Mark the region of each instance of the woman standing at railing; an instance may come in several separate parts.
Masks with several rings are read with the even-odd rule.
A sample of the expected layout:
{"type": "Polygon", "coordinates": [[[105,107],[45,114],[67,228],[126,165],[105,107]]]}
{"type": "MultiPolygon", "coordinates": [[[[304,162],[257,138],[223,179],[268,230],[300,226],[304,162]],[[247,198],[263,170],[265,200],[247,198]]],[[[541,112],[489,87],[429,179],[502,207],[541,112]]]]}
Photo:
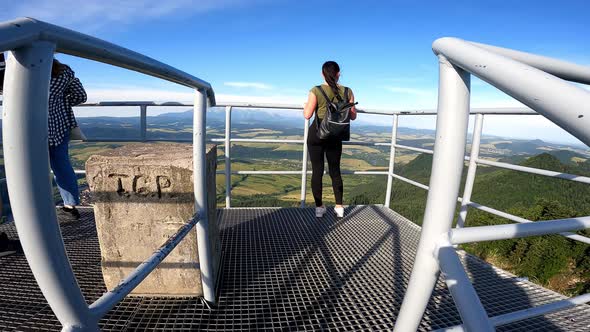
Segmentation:
{"type": "Polygon", "coordinates": [[[77,126],[72,107],[84,103],[87,99],[86,93],[79,79],[75,77],[74,71],[69,66],[65,65],[54,59],[51,74],[48,115],[49,141],[49,148],[50,164],[55,176],[56,183],[63,201],[63,206],[58,211],[58,218],[63,221],[71,221],[80,219],[80,215],[76,207],[80,202],[77,179],[70,161],[68,147],[71,131],[77,126]]]}
{"type": "MultiPolygon", "coordinates": [[[[352,104],[354,104],[354,97],[352,90],[339,84],[340,68],[336,62],[332,61],[328,61],[323,64],[322,69],[322,75],[324,79],[324,83],[311,89],[304,110],[304,117],[309,120],[315,112],[316,117],[309,129],[307,142],[309,154],[312,165],[312,178],[311,183],[313,196],[316,206],[316,217],[322,217],[326,212],[326,208],[322,201],[322,179],[324,171],[324,155],[327,160],[336,203],[334,210],[337,217],[342,218],[344,215],[343,200],[343,183],[341,175],[340,166],[342,151],[342,140],[347,139],[340,136],[332,136],[328,138],[321,139],[319,135],[319,127],[327,112],[328,108],[328,103],[334,101],[348,101],[352,104]]],[[[353,105],[352,105],[348,112],[350,121],[356,119],[356,111],[353,105]]]]}

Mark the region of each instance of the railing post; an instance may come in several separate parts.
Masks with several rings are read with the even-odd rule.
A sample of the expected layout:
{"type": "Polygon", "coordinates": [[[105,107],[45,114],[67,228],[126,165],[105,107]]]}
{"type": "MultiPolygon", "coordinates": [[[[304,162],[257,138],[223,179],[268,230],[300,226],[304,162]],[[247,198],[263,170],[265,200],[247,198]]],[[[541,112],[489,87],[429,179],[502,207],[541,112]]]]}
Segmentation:
{"type": "Polygon", "coordinates": [[[224,150],[225,158],[225,184],[226,189],[225,194],[225,204],[226,208],[231,208],[231,160],[230,156],[231,146],[231,116],[232,106],[226,106],[225,111],[225,146],[224,150]]]}
{"type": "Polygon", "coordinates": [[[430,183],[421,236],[412,272],[408,286],[395,326],[395,331],[399,332],[404,331],[413,332],[417,330],[437,280],[440,272],[438,262],[434,255],[435,249],[443,234],[448,232],[452,225],[464,162],[465,147],[469,113],[470,79],[469,73],[453,65],[444,56],[439,56],[439,89],[436,134],[430,183]]]}
{"type": "Polygon", "coordinates": [[[464,226],[471,197],[477,168],[477,160],[479,156],[480,145],[483,123],[484,114],[478,113],[475,118],[469,164],[465,185],[463,197],[462,196],[461,206],[456,228],[461,228],[464,226]]]}
{"type": "Polygon", "coordinates": [[[309,119],[305,119],[304,124],[303,150],[302,161],[301,187],[301,208],[305,208],[306,194],[307,170],[308,153],[307,140],[309,132],[309,119]]]}
{"type": "Polygon", "coordinates": [[[201,217],[196,226],[197,234],[199,262],[201,273],[201,277],[204,299],[210,303],[215,303],[215,280],[214,276],[212,250],[210,242],[207,207],[207,192],[206,129],[207,95],[206,90],[195,90],[193,122],[193,170],[194,185],[195,205],[196,213],[201,217]]]}
{"type": "Polygon", "coordinates": [[[48,106],[50,75],[55,45],[48,42],[39,41],[11,51],[7,63],[4,95],[3,132],[4,155],[8,189],[11,199],[12,209],[20,241],[32,272],[43,294],[65,331],[98,330],[97,320],[91,316],[87,305],[78,285],[67,256],[56,215],[49,175],[48,132],[48,106]]]}
{"type": "Polygon", "coordinates": [[[392,175],[394,171],[395,153],[395,145],[397,140],[398,118],[398,114],[393,114],[391,138],[391,142],[390,153],[388,173],[388,178],[386,196],[384,205],[388,208],[390,207],[391,195],[393,177],[392,175]]]}
{"type": "Polygon", "coordinates": [[[461,317],[463,324],[467,331],[488,332],[493,332],[495,330],[468,276],[463,267],[455,249],[447,243],[437,250],[437,257],[447,285],[461,317]]]}
{"type": "Polygon", "coordinates": [[[146,141],[147,137],[147,109],[148,105],[140,105],[140,136],[142,141],[146,141]]]}

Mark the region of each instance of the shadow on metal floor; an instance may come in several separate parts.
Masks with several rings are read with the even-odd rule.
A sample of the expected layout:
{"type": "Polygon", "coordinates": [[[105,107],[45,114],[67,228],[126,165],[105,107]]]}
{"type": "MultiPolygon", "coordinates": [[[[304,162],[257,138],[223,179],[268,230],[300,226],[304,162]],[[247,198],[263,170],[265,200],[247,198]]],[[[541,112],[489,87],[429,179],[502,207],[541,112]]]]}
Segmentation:
{"type": "MultiPolygon", "coordinates": [[[[218,220],[220,224],[223,250],[218,307],[209,310],[198,298],[140,297],[129,296],[107,315],[100,324],[103,331],[187,330],[220,331],[284,330],[311,331],[323,330],[344,331],[389,331],[393,328],[411,271],[411,267],[419,239],[420,228],[391,210],[378,206],[358,206],[348,208],[345,219],[335,220],[332,210],[322,219],[315,218],[313,209],[285,208],[252,208],[219,210],[218,220]]],[[[58,330],[62,329],[43,297],[31,273],[24,256],[18,254],[0,258],[0,331],[58,330]]],[[[517,278],[472,256],[463,254],[462,259],[489,315],[494,316],[565,298],[558,294],[517,278]]],[[[92,210],[84,209],[82,221],[62,225],[62,233],[74,271],[87,302],[91,303],[106,291],[100,270],[100,254],[92,210]]],[[[590,331],[590,306],[583,305],[566,311],[530,319],[500,327],[498,331],[590,331]]],[[[426,331],[460,324],[460,319],[446,286],[439,280],[419,329],[426,331]]],[[[0,225],[0,230],[8,233],[11,238],[18,238],[13,224],[0,225]]]]}

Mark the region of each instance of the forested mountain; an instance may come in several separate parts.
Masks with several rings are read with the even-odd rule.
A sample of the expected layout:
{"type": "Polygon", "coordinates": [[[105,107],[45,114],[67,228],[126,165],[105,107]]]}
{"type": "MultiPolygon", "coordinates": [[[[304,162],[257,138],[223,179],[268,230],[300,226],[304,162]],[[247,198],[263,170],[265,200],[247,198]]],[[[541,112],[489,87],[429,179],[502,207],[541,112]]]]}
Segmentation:
{"type": "MultiPolygon", "coordinates": [[[[590,291],[590,246],[567,239],[559,235],[553,235],[510,240],[486,242],[465,245],[464,249],[485,259],[498,266],[565,294],[582,294],[590,291]]],[[[472,201],[534,221],[547,220],[590,215],[590,185],[513,171],[480,166],[475,182],[472,201]]],[[[416,223],[421,224],[426,201],[427,192],[396,179],[392,196],[392,208],[416,223]]],[[[521,165],[581,175],[590,175],[590,164],[586,162],[576,163],[568,162],[564,164],[555,156],[548,153],[544,153],[522,161],[521,165]]],[[[423,154],[406,165],[397,168],[397,173],[414,180],[428,185],[432,156],[423,154]]],[[[358,204],[383,201],[386,184],[382,181],[374,181],[356,189],[352,201],[358,204]]],[[[475,226],[508,223],[511,221],[474,209],[469,209],[466,226],[475,226]]],[[[586,230],[578,233],[590,237],[590,231],[586,230]]]]}

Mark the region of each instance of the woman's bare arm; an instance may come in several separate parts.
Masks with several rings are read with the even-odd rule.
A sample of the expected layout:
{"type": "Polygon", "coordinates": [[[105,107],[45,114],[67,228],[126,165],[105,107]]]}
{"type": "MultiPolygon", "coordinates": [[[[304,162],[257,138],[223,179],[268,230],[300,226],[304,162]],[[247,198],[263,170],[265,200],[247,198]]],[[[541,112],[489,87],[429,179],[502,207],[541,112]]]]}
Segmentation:
{"type": "MultiPolygon", "coordinates": [[[[351,120],[355,120],[357,116],[356,108],[357,107],[353,106],[350,111],[350,118],[351,120]]],[[[354,95],[351,89],[350,91],[350,99],[349,101],[350,103],[354,103],[354,95]]]]}
{"type": "Polygon", "coordinates": [[[309,91],[308,100],[306,104],[305,102],[304,109],[304,115],[305,119],[310,119],[313,115],[317,106],[317,98],[314,93],[310,92],[309,91]]]}

